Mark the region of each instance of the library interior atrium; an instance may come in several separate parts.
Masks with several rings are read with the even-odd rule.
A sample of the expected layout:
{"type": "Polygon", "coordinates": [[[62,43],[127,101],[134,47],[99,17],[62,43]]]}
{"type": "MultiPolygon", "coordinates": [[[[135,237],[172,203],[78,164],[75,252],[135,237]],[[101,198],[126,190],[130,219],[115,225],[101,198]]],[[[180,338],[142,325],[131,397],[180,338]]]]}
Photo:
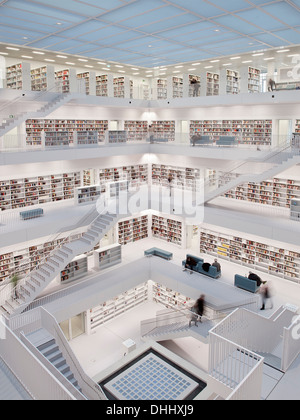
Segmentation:
{"type": "Polygon", "coordinates": [[[0,400],[99,400],[109,402],[128,401],[184,401],[192,404],[198,401],[279,400],[300,400],[300,0],[100,0],[1,0],[0,9],[0,400]]]}

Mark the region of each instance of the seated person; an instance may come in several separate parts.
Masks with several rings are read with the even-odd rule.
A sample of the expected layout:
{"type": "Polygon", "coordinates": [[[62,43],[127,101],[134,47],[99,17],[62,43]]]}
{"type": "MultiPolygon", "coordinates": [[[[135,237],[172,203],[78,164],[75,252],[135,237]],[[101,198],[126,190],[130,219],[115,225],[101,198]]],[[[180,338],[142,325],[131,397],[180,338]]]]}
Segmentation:
{"type": "Polygon", "coordinates": [[[211,265],[214,267],[216,267],[218,273],[221,272],[221,266],[217,259],[215,259],[214,263],[211,265]]]}
{"type": "Polygon", "coordinates": [[[204,271],[208,273],[211,266],[211,264],[209,263],[203,263],[202,268],[204,271]]]}
{"type": "Polygon", "coordinates": [[[192,257],[188,256],[186,261],[185,268],[188,269],[193,270],[196,265],[197,265],[197,263],[192,257]]]}
{"type": "Polygon", "coordinates": [[[263,282],[259,276],[251,272],[249,272],[248,280],[249,279],[255,281],[256,281],[258,287],[259,287],[263,284],[265,284],[265,282],[263,282]]]}
{"type": "Polygon", "coordinates": [[[200,134],[196,134],[194,135],[193,135],[191,139],[193,147],[194,145],[195,147],[195,145],[197,141],[201,140],[201,136],[200,134]]]}

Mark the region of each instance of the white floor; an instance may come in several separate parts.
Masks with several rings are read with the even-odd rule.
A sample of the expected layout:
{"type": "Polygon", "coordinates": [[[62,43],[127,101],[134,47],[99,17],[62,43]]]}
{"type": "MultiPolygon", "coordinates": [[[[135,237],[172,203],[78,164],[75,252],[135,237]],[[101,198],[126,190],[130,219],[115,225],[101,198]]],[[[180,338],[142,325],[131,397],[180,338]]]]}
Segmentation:
{"type": "MultiPolygon", "coordinates": [[[[148,303],[132,310],[120,318],[116,319],[101,327],[91,336],[83,335],[71,341],[71,346],[86,372],[92,377],[123,358],[125,350],[122,343],[129,338],[133,339],[137,345],[141,344],[140,333],[140,321],[155,317],[157,311],[165,308],[154,303],[148,303]]],[[[264,371],[262,399],[288,399],[292,397],[300,400],[300,365],[300,361],[297,360],[287,374],[283,376],[280,372],[265,366],[264,371]]],[[[201,369],[206,371],[208,366],[208,347],[192,338],[183,338],[161,343],[170,350],[201,369]]],[[[268,281],[272,288],[274,306],[274,310],[259,311],[260,315],[268,317],[282,305],[289,303],[300,307],[300,285],[258,272],[264,280],[268,281]]],[[[148,239],[123,247],[123,264],[142,257],[145,250],[156,246],[174,253],[174,263],[181,264],[187,253],[200,256],[196,249],[185,250],[163,241],[148,239]]],[[[222,281],[233,286],[235,274],[245,275],[249,272],[248,268],[229,262],[220,260],[222,267],[222,281]]],[[[214,257],[203,255],[206,261],[212,262],[214,257]]]]}

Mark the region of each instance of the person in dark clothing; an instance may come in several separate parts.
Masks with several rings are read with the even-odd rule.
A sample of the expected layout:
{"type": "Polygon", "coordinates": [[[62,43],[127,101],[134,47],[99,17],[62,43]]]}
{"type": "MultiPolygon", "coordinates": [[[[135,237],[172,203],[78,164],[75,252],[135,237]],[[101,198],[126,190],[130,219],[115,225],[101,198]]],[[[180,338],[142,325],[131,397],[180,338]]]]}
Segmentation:
{"type": "Polygon", "coordinates": [[[259,287],[263,284],[265,284],[265,282],[263,282],[259,276],[251,272],[250,271],[248,278],[249,279],[255,281],[256,281],[258,287],[259,287]]]}
{"type": "Polygon", "coordinates": [[[194,268],[197,264],[196,262],[192,257],[188,256],[186,261],[185,268],[191,270],[195,269],[194,268]]]}
{"type": "Polygon", "coordinates": [[[221,272],[221,266],[217,259],[215,259],[214,263],[211,265],[214,267],[216,267],[218,273],[221,272]]]}
{"type": "Polygon", "coordinates": [[[261,290],[262,302],[262,306],[261,310],[265,310],[266,308],[266,304],[268,300],[271,300],[271,308],[269,309],[273,309],[273,304],[270,290],[268,286],[266,285],[264,285],[261,290]]]}
{"type": "Polygon", "coordinates": [[[203,263],[202,267],[204,271],[208,273],[210,269],[211,265],[210,263],[203,263]]]}
{"type": "Polygon", "coordinates": [[[195,322],[195,326],[198,327],[198,320],[201,324],[202,322],[202,318],[204,313],[205,307],[205,296],[203,295],[202,294],[198,300],[197,300],[195,304],[192,308],[191,310],[192,314],[192,316],[189,323],[189,327],[191,327],[192,322],[195,322]]]}

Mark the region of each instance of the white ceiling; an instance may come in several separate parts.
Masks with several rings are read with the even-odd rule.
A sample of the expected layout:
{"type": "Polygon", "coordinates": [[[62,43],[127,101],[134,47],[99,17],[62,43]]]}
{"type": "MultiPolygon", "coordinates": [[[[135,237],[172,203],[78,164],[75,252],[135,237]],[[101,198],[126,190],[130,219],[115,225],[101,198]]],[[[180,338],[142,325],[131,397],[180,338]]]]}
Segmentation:
{"type": "Polygon", "coordinates": [[[199,62],[205,60],[211,60],[263,50],[270,52],[281,47],[291,48],[300,44],[300,0],[287,1],[241,0],[106,0],[25,0],[0,0],[0,43],[25,47],[27,49],[39,49],[67,56],[77,55],[91,60],[95,59],[99,61],[123,63],[131,66],[149,68],[199,62]]]}

